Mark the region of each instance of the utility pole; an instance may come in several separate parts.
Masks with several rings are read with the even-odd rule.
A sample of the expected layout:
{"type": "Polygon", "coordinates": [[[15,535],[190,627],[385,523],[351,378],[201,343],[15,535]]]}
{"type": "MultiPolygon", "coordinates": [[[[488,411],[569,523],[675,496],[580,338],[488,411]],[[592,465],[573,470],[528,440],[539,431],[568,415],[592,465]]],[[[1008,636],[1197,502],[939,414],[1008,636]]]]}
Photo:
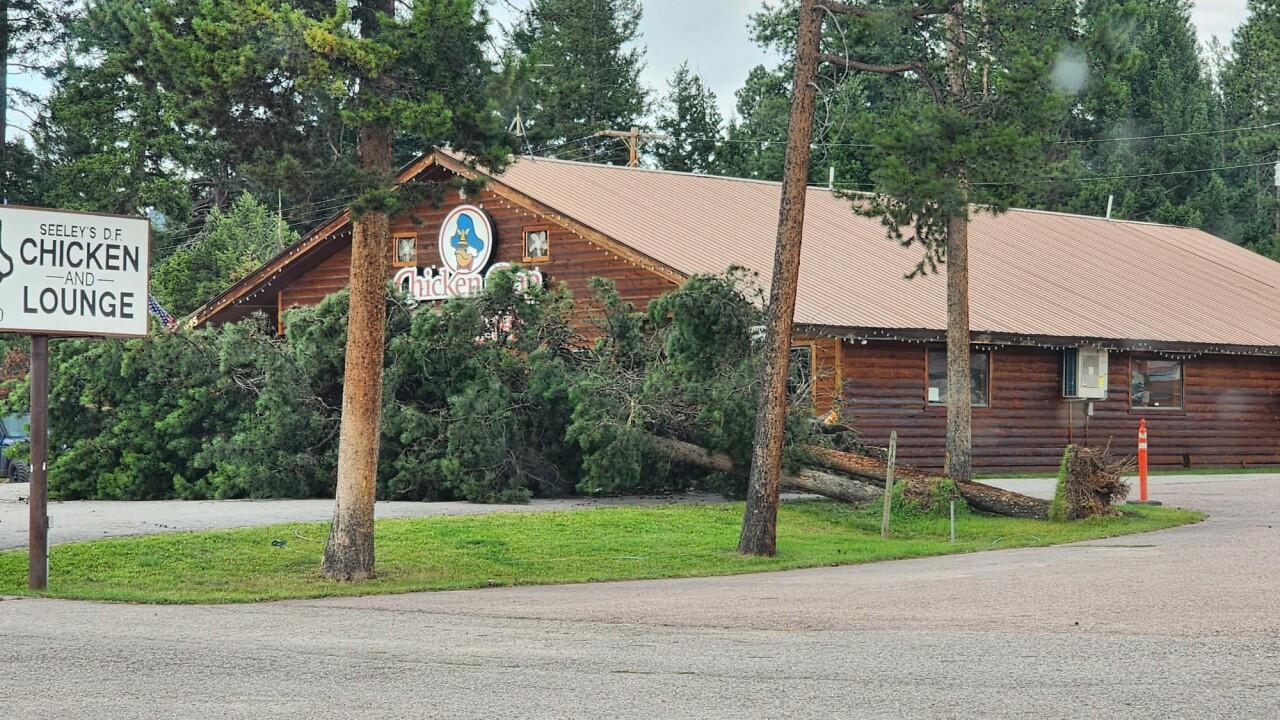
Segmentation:
{"type": "Polygon", "coordinates": [[[628,145],[629,153],[628,167],[637,167],[639,145],[640,141],[661,141],[669,139],[669,135],[652,133],[641,133],[638,127],[634,126],[628,131],[606,130],[597,132],[596,137],[614,137],[624,139],[628,145]]]}
{"type": "Polygon", "coordinates": [[[801,0],[798,39],[781,195],[779,222],[766,325],[764,361],[760,373],[760,392],[745,512],[738,551],[747,555],[771,556],[776,554],[776,522],[779,500],[791,343],[799,275],[800,255],[809,167],[823,12],[818,0],[801,0]]]}

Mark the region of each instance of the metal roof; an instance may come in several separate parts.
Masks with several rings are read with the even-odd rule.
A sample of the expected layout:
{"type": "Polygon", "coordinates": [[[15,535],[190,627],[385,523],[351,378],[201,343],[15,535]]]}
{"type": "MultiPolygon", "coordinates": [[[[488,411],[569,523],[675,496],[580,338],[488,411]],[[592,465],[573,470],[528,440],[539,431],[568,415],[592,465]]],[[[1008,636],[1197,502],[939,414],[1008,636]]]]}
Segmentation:
{"type": "MultiPolygon", "coordinates": [[[[970,225],[971,331],[979,333],[1264,347],[1280,346],[1280,264],[1197,229],[1028,210],[1011,210],[999,215],[977,211],[970,225]]],[[[524,157],[514,162],[494,179],[684,274],[719,272],[734,264],[756,271],[767,289],[773,260],[780,195],[780,183],[524,157]]],[[[848,201],[823,188],[808,189],[796,323],[837,328],[943,331],[947,323],[944,274],[904,279],[922,257],[920,248],[905,248],[889,238],[880,220],[856,215],[848,201]]]]}

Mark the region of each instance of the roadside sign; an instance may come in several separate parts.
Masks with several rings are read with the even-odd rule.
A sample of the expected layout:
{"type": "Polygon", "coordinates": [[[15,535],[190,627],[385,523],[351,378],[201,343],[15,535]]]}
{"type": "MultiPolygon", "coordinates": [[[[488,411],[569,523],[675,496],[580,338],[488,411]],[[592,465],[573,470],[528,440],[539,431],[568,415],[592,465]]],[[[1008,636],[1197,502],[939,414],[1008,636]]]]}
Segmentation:
{"type": "Polygon", "coordinates": [[[139,218],[0,205],[0,331],[31,334],[30,408],[31,466],[29,496],[28,587],[36,591],[48,588],[47,454],[48,450],[48,365],[50,336],[99,336],[146,337],[149,317],[149,222],[139,218]]]}
{"type": "Polygon", "coordinates": [[[0,331],[63,336],[146,336],[148,328],[149,221],[137,218],[0,205],[0,331]]]}

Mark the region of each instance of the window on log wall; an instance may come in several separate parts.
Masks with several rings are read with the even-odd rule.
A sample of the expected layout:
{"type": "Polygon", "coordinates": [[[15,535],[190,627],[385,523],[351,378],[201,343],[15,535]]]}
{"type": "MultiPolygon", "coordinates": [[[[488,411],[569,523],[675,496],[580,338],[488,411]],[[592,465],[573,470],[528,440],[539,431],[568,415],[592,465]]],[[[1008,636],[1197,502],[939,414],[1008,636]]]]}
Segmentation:
{"type": "Polygon", "coordinates": [[[1142,358],[1136,357],[1131,359],[1131,381],[1130,390],[1131,408],[1182,409],[1184,392],[1183,361],[1152,358],[1142,358]]]}
{"type": "Polygon", "coordinates": [[[814,390],[814,371],[813,358],[814,348],[812,344],[806,345],[796,345],[791,348],[790,368],[790,376],[788,386],[788,394],[794,397],[799,393],[809,393],[811,397],[814,390]]]}
{"type": "MultiPolygon", "coordinates": [[[[929,349],[927,353],[927,400],[930,405],[945,405],[947,398],[947,366],[945,349],[929,349]]],[[[973,351],[970,357],[971,403],[973,407],[985,407],[989,405],[990,389],[990,352],[973,351]]]]}

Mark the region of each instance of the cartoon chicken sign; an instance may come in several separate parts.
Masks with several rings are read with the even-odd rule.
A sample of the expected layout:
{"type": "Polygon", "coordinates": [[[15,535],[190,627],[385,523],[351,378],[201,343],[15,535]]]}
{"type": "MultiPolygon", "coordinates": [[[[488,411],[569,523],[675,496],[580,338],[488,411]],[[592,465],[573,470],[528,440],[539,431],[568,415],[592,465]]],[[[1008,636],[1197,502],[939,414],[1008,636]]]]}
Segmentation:
{"type": "Polygon", "coordinates": [[[463,205],[456,208],[446,217],[441,229],[439,240],[440,257],[445,266],[454,273],[461,275],[470,275],[482,271],[488,263],[492,250],[492,227],[487,217],[481,209],[470,205],[463,205]]]}

